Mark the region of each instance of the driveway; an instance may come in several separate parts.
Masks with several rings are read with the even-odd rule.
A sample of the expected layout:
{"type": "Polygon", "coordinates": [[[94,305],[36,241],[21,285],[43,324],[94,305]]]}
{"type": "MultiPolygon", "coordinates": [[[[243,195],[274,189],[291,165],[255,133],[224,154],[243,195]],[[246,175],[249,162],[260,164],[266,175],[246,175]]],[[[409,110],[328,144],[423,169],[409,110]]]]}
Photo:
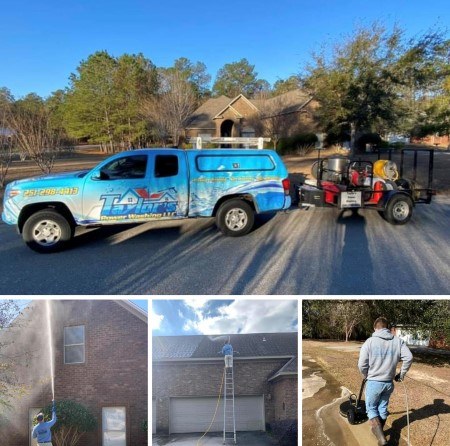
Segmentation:
{"type": "MultiPolygon", "coordinates": [[[[222,435],[218,434],[209,434],[206,436],[198,443],[198,441],[202,434],[179,434],[166,437],[158,436],[153,436],[152,441],[152,446],[174,445],[181,446],[222,446],[223,444],[222,435]]],[[[274,440],[269,437],[265,432],[237,432],[237,444],[243,446],[273,446],[277,444],[274,440]]],[[[231,445],[235,443],[228,441],[227,444],[231,445]]]]}
{"type": "Polygon", "coordinates": [[[450,230],[450,196],[440,196],[430,205],[418,205],[411,221],[405,226],[391,226],[374,211],[347,212],[342,214],[336,209],[297,210],[258,219],[258,227],[246,236],[238,238],[226,237],[219,232],[212,219],[194,219],[179,221],[146,223],[134,226],[118,226],[78,231],[71,249],[60,253],[45,255],[37,254],[25,246],[13,227],[0,223],[0,294],[88,294],[93,295],[114,294],[156,295],[291,294],[295,295],[328,294],[402,294],[450,294],[450,230]]]}

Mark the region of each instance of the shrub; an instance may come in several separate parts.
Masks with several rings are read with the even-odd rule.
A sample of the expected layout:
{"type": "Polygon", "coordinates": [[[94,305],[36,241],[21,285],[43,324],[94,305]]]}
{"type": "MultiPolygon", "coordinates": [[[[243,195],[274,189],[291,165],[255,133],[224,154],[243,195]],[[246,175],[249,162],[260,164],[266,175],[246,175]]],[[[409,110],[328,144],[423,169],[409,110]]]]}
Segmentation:
{"type": "Polygon", "coordinates": [[[148,420],[143,420],[141,424],[141,428],[144,433],[147,433],[148,431],[148,420]]]}
{"type": "MultiPolygon", "coordinates": [[[[52,429],[53,433],[53,444],[56,446],[76,446],[80,441],[84,433],[92,431],[96,428],[97,423],[95,418],[88,408],[80,404],[70,400],[64,400],[56,403],[57,422],[52,429]]],[[[52,407],[49,405],[43,409],[44,420],[50,420],[52,415],[51,412],[52,407]]]]}
{"type": "Polygon", "coordinates": [[[281,138],[278,143],[278,152],[283,155],[291,153],[296,153],[303,156],[313,150],[317,141],[317,136],[313,133],[301,133],[289,137],[281,138]]]}

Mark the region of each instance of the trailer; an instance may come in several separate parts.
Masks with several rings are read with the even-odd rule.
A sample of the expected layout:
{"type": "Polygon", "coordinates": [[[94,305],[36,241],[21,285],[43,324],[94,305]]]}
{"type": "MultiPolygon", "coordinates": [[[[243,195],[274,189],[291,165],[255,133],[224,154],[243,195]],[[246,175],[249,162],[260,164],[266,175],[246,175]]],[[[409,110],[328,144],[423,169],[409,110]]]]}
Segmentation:
{"type": "Polygon", "coordinates": [[[430,204],[435,191],[432,186],[433,176],[434,149],[405,149],[401,150],[389,149],[378,151],[376,160],[359,158],[353,159],[343,156],[334,156],[326,158],[320,158],[320,151],[318,158],[312,166],[312,179],[307,179],[296,187],[297,200],[300,208],[317,207],[334,207],[342,210],[349,209],[369,209],[378,211],[387,222],[396,225],[404,225],[411,219],[415,205],[420,204],[430,204]]]}

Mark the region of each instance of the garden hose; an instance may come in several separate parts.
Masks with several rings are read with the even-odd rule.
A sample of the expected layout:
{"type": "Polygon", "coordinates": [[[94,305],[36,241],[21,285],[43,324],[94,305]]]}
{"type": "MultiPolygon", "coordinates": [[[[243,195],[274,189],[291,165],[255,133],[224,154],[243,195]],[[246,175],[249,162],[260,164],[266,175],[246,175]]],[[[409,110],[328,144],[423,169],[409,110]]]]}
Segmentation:
{"type": "Polygon", "coordinates": [[[221,397],[222,390],[224,382],[225,376],[225,369],[224,367],[223,377],[222,375],[222,380],[215,410],[213,417],[209,426],[205,432],[198,440],[196,446],[200,446],[200,441],[204,438],[211,428],[215,420],[217,413],[221,397]]]}
{"type": "Polygon", "coordinates": [[[408,446],[410,446],[410,430],[409,411],[409,406],[407,388],[405,383],[403,379],[402,383],[404,388],[406,405],[407,424],[407,440],[408,446]]]}
{"type": "Polygon", "coordinates": [[[386,160],[377,160],[373,165],[373,170],[374,176],[387,180],[391,180],[393,181],[397,180],[399,176],[397,166],[394,161],[386,160]]]}

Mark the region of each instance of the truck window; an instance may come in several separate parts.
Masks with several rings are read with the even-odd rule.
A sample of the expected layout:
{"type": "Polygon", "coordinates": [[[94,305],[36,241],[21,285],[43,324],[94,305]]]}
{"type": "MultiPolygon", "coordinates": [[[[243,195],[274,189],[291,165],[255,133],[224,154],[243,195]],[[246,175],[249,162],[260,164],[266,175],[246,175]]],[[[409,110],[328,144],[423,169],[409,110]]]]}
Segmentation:
{"type": "Polygon", "coordinates": [[[102,167],[101,171],[104,178],[112,180],[117,179],[144,178],[146,174],[147,160],[147,155],[135,155],[133,156],[127,156],[112,160],[111,162],[102,167]]]}
{"type": "Polygon", "coordinates": [[[155,177],[168,177],[177,175],[179,170],[178,160],[178,156],[174,155],[156,155],[155,162],[155,177]]]}

